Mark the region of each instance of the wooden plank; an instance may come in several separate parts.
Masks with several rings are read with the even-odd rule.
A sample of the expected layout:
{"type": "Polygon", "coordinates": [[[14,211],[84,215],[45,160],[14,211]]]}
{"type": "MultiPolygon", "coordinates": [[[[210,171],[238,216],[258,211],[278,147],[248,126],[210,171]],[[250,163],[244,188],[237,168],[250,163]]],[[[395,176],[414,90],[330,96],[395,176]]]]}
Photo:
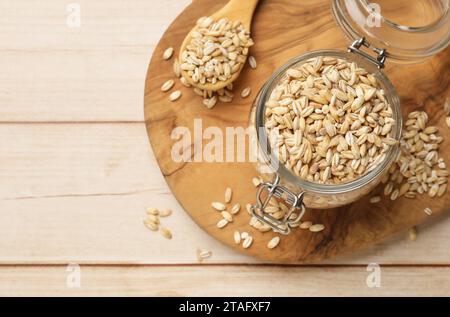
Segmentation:
{"type": "Polygon", "coordinates": [[[37,0],[22,2],[10,0],[4,0],[0,2],[2,30],[0,32],[1,50],[65,50],[69,49],[88,50],[95,48],[101,48],[108,50],[114,47],[154,46],[173,19],[192,1],[188,0],[170,0],[158,1],[136,0],[131,2],[126,0],[99,0],[95,1],[81,0],[72,3],[80,5],[80,27],[71,27],[67,22],[69,15],[68,6],[71,2],[63,3],[57,0],[49,0],[44,2],[37,0]]]}
{"type": "Polygon", "coordinates": [[[3,70],[0,74],[0,101],[2,105],[2,115],[0,122],[42,122],[81,121],[143,121],[142,110],[143,91],[142,87],[145,75],[145,64],[149,54],[147,48],[137,47],[126,50],[122,49],[109,51],[99,50],[79,51],[75,50],[65,51],[38,51],[34,52],[18,51],[10,51],[1,53],[0,66],[3,70]]]}
{"type": "Polygon", "coordinates": [[[66,23],[67,16],[66,3],[56,0],[48,1],[1,1],[0,32],[0,83],[1,121],[143,121],[142,104],[145,75],[151,54],[165,29],[190,1],[184,0],[147,1],[143,0],[130,1],[122,0],[75,1],[81,7],[81,24],[79,28],[70,28],[66,23]]]}
{"type": "MultiPolygon", "coordinates": [[[[196,263],[196,248],[212,249],[214,256],[207,263],[256,263],[256,260],[232,251],[203,232],[184,212],[170,192],[149,149],[144,124],[86,124],[0,124],[0,247],[0,263],[7,264],[30,263],[66,263],[72,261],[79,263],[196,263]],[[174,234],[174,240],[168,241],[142,226],[145,208],[149,206],[174,209],[174,215],[165,221],[174,234]]],[[[369,262],[406,264],[410,263],[433,264],[450,264],[450,218],[442,217],[419,228],[418,241],[408,241],[406,232],[364,251],[327,262],[345,264],[365,264],[369,262]]]]}
{"type": "Polygon", "coordinates": [[[80,267],[80,280],[77,279],[73,269],[67,270],[66,266],[22,267],[0,267],[0,296],[99,296],[190,296],[446,296],[450,295],[450,267],[380,267],[380,287],[368,287],[366,280],[372,272],[368,272],[365,266],[355,267],[311,267],[233,266],[188,266],[176,267],[168,266],[108,267],[96,266],[80,267]]]}
{"type": "Polygon", "coordinates": [[[132,264],[147,263],[197,263],[196,250],[198,248],[214,251],[214,262],[233,262],[244,263],[253,261],[235,253],[206,234],[183,212],[171,195],[156,189],[136,193],[110,194],[94,194],[90,196],[75,196],[7,201],[2,201],[0,233],[0,263],[17,264],[29,264],[40,263],[47,264],[75,262],[80,263],[132,264]],[[161,222],[173,232],[173,240],[165,240],[158,232],[152,232],[142,225],[147,206],[159,206],[173,209],[175,214],[161,222]]]}
{"type": "Polygon", "coordinates": [[[127,193],[152,189],[157,184],[163,184],[163,179],[158,168],[154,163],[145,133],[144,124],[62,124],[55,125],[47,124],[32,124],[28,125],[14,124],[0,125],[0,151],[2,159],[1,169],[3,176],[0,181],[0,194],[3,199],[26,198],[30,196],[48,196],[127,193]]]}
{"type": "Polygon", "coordinates": [[[27,124],[0,125],[0,197],[1,201],[0,224],[0,263],[65,263],[70,260],[82,263],[159,263],[196,262],[196,248],[214,249],[217,261],[228,261],[230,253],[232,261],[243,261],[243,257],[234,254],[198,228],[181,209],[170,192],[151,153],[143,124],[27,124]],[[167,220],[167,224],[174,232],[174,240],[168,241],[144,227],[142,221],[148,206],[174,209],[174,215],[167,220]]]}

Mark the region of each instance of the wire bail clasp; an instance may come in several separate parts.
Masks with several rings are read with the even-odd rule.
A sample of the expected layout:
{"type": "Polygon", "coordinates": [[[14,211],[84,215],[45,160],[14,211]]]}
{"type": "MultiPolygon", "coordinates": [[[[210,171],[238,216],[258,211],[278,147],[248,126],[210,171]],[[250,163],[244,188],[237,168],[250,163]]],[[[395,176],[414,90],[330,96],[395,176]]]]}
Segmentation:
{"type": "Polygon", "coordinates": [[[257,204],[251,206],[251,211],[252,215],[262,222],[268,225],[276,232],[286,235],[290,233],[291,227],[293,227],[300,222],[306,210],[303,201],[304,191],[297,195],[285,187],[280,185],[280,178],[277,173],[274,183],[264,183],[260,184],[257,193],[257,204]],[[277,219],[265,211],[265,209],[272,197],[282,199],[288,204],[289,210],[286,214],[283,219],[277,219]],[[298,216],[291,220],[291,214],[298,209],[300,209],[298,216]],[[264,200],[263,193],[265,190],[269,193],[264,200]]]}
{"type": "Polygon", "coordinates": [[[380,49],[371,45],[370,44],[364,37],[354,41],[348,48],[348,52],[356,53],[357,54],[367,59],[371,62],[375,64],[380,69],[384,68],[385,64],[384,66],[387,56],[387,51],[384,49],[380,49]],[[363,46],[370,49],[374,52],[377,53],[377,57],[375,58],[359,48],[363,46]]]}

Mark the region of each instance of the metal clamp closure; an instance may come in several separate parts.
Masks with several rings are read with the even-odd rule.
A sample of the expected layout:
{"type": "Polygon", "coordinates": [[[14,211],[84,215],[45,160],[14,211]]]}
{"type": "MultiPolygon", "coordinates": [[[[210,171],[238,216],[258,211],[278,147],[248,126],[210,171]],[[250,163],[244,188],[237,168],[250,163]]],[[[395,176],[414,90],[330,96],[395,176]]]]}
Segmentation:
{"type": "Polygon", "coordinates": [[[297,195],[285,187],[279,185],[280,181],[279,175],[277,175],[275,181],[272,183],[262,183],[259,187],[257,193],[257,204],[251,206],[251,211],[252,215],[262,222],[270,226],[275,231],[285,235],[289,234],[292,227],[297,226],[306,211],[303,202],[304,191],[297,195]],[[265,209],[269,203],[272,197],[284,200],[284,202],[288,205],[289,210],[282,219],[276,219],[269,213],[265,211],[265,209]],[[291,219],[292,214],[298,209],[300,209],[300,213],[295,217],[291,219]],[[265,190],[268,192],[267,196],[264,200],[263,193],[265,190]]]}
{"type": "Polygon", "coordinates": [[[374,47],[373,47],[364,37],[354,41],[348,48],[349,53],[350,52],[355,53],[367,59],[371,62],[375,64],[380,69],[384,68],[385,64],[384,66],[387,56],[387,52],[385,49],[381,49],[374,47]],[[374,52],[377,53],[377,57],[375,58],[359,48],[361,48],[361,46],[363,46],[370,49],[374,52]]]}

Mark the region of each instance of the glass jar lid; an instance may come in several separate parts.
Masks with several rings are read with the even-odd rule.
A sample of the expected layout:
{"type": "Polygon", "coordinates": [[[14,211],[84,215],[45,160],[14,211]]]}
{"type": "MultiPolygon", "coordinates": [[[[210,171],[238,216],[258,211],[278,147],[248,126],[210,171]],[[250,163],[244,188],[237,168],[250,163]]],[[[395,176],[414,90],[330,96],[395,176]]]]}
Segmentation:
{"type": "Polygon", "coordinates": [[[437,53],[446,48],[450,41],[450,0],[377,0],[377,3],[371,3],[367,0],[332,0],[332,7],[333,17],[349,39],[353,41],[364,37],[373,48],[385,49],[387,57],[395,62],[408,63],[418,62],[437,53]]]}

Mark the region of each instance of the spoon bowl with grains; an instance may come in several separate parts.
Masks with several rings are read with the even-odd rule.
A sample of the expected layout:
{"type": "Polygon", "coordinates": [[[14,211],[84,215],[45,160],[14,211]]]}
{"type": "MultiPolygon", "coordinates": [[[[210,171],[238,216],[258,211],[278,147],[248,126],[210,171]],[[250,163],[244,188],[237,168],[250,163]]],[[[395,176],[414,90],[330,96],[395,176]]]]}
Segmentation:
{"type": "Polygon", "coordinates": [[[250,36],[250,30],[253,13],[258,3],[258,0],[231,0],[221,9],[209,17],[203,17],[198,20],[195,26],[186,37],[181,45],[179,59],[181,74],[186,81],[193,86],[206,91],[217,91],[226,87],[233,83],[238,77],[247,59],[249,49],[254,43],[250,36]]]}

